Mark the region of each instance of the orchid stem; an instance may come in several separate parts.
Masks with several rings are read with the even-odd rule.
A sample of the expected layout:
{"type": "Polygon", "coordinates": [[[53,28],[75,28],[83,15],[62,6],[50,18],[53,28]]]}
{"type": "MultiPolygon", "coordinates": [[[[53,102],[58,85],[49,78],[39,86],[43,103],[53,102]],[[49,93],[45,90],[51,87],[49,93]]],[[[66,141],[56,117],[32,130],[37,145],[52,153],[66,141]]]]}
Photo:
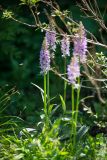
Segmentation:
{"type": "MultiPolygon", "coordinates": [[[[64,81],[64,101],[66,104],[66,93],[67,83],[68,82],[64,81]]],[[[66,57],[64,57],[64,69],[65,79],[66,77],[66,57]]]]}
{"type": "MultiPolygon", "coordinates": [[[[79,105],[80,91],[80,86],[79,87],[77,90],[77,94],[76,107],[75,120],[75,126],[76,124],[75,129],[75,134],[76,136],[77,123],[78,115],[79,109],[79,105]]],[[[78,77],[78,84],[80,85],[80,81],[80,77],[78,77]]]]}
{"type": "Polygon", "coordinates": [[[50,75],[48,70],[47,77],[47,97],[48,107],[50,104],[50,87],[49,83],[51,83],[49,81],[50,75]]]}
{"type": "Polygon", "coordinates": [[[72,83],[71,90],[71,95],[72,107],[72,134],[71,134],[73,137],[73,144],[74,142],[74,133],[73,135],[74,129],[74,87],[72,83]]]}
{"type": "Polygon", "coordinates": [[[44,108],[45,118],[46,121],[47,117],[47,105],[46,92],[46,87],[47,89],[46,84],[46,74],[44,74],[44,108]]]}

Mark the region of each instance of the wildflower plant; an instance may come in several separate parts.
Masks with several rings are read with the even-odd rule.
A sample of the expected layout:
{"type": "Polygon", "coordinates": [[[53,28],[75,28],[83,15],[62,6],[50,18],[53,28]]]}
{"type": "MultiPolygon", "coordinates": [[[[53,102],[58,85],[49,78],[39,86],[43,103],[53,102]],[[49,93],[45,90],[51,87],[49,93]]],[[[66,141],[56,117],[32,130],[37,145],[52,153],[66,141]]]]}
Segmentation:
{"type": "Polygon", "coordinates": [[[48,46],[47,38],[45,37],[44,39],[40,53],[40,63],[41,73],[43,74],[44,78],[44,110],[46,122],[47,123],[48,114],[47,103],[47,95],[46,97],[47,91],[47,78],[46,78],[48,71],[49,73],[50,67],[50,54],[48,46]]]}
{"type": "MultiPolygon", "coordinates": [[[[48,49],[48,50],[50,53],[50,58],[51,60],[54,59],[55,55],[56,45],[56,32],[54,28],[55,27],[50,26],[46,32],[45,35],[47,43],[48,49]]],[[[49,105],[50,97],[50,92],[49,77],[49,73],[48,71],[47,78],[47,95],[48,99],[47,100],[49,105]]]]}
{"type": "MultiPolygon", "coordinates": [[[[85,58],[86,50],[86,45],[84,45],[86,41],[86,37],[85,36],[85,41],[82,40],[84,40],[84,36],[83,39],[81,39],[80,35],[83,31],[84,30],[80,30],[81,33],[80,33],[78,33],[78,41],[77,38],[74,42],[73,58],[72,56],[71,61],[70,65],[68,65],[67,69],[68,81],[71,85],[72,90],[71,92],[72,110],[72,129],[71,138],[73,135],[73,142],[72,140],[73,149],[74,149],[76,142],[76,132],[78,113],[79,104],[80,88],[80,59],[84,60],[83,59],[84,56],[85,58]],[[75,98],[74,91],[76,87],[77,89],[76,106],[75,105],[75,98]],[[80,45],[83,44],[82,46],[80,45]],[[79,48],[80,47],[82,48],[79,48]]],[[[48,116],[47,101],[46,95],[47,91],[46,91],[47,89],[46,76],[50,69],[50,50],[53,50],[53,43],[55,46],[55,41],[53,41],[51,36],[52,35],[48,33],[50,32],[46,32],[46,36],[44,40],[42,48],[40,54],[40,61],[41,71],[44,75],[44,109],[46,120],[48,116]]],[[[64,59],[66,56],[70,56],[70,42],[68,37],[66,36],[65,35],[61,41],[61,49],[64,59]]],[[[66,101],[66,95],[65,97],[66,91],[66,87],[67,83],[65,79],[64,86],[64,101],[66,101]]],[[[65,75],[66,73],[66,62],[65,64],[65,75]]],[[[82,28],[83,29],[83,25],[82,28]]],[[[55,40],[55,36],[54,39],[55,40]]]]}
{"type": "MultiPolygon", "coordinates": [[[[61,41],[61,50],[62,56],[64,59],[64,69],[65,79],[66,77],[66,73],[67,67],[66,69],[67,64],[66,60],[67,62],[67,56],[70,56],[70,40],[68,36],[66,35],[64,35],[61,41]]],[[[66,91],[67,85],[66,81],[64,81],[64,101],[66,101],[66,91]]]]}

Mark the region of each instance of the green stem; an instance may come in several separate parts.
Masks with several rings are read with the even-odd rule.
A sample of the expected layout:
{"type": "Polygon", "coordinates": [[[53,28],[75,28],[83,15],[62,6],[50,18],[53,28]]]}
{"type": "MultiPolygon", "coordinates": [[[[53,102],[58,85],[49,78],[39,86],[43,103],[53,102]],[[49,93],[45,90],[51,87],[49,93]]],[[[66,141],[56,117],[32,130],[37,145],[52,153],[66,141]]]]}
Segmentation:
{"type": "Polygon", "coordinates": [[[50,88],[49,83],[49,79],[50,75],[49,77],[49,72],[48,70],[47,77],[47,97],[48,107],[50,104],[50,88]]]}
{"type": "Polygon", "coordinates": [[[73,133],[74,129],[74,87],[72,83],[71,90],[71,95],[72,107],[72,129],[73,141],[74,143],[74,137],[73,133]]]}
{"type": "Polygon", "coordinates": [[[72,117],[75,117],[73,116],[74,114],[74,86],[72,84],[72,98],[71,96],[72,100],[72,117]]]}
{"type": "MultiPolygon", "coordinates": [[[[64,100],[66,104],[66,91],[67,83],[68,82],[64,81],[64,100]]],[[[66,77],[66,57],[64,57],[64,69],[65,79],[66,77]]]]}
{"type": "MultiPolygon", "coordinates": [[[[77,97],[76,102],[76,106],[75,119],[75,125],[74,129],[76,129],[74,131],[75,139],[74,146],[76,141],[76,136],[77,132],[76,134],[77,130],[77,121],[78,115],[79,105],[80,91],[80,87],[77,89],[77,97]]],[[[80,85],[80,76],[78,79],[78,84],[80,85]]]]}
{"type": "MultiPolygon", "coordinates": [[[[79,87],[77,91],[77,95],[76,106],[76,110],[75,121],[77,127],[77,122],[78,114],[79,104],[80,92],[80,87],[79,87]]],[[[78,84],[80,85],[80,78],[78,78],[78,84]]]]}
{"type": "Polygon", "coordinates": [[[44,74],[44,109],[45,117],[47,117],[47,105],[46,102],[47,104],[46,99],[46,74],[44,74]]]}

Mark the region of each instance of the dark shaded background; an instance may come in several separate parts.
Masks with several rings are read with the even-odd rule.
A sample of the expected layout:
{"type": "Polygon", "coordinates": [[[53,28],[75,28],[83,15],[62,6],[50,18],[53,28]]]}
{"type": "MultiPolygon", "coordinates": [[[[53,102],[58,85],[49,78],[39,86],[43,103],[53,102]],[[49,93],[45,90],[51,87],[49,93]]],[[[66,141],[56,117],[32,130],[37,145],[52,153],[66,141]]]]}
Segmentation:
{"type": "MultiPolygon", "coordinates": [[[[39,55],[41,46],[43,39],[43,34],[40,30],[36,30],[15,22],[11,20],[2,19],[2,9],[0,15],[0,84],[1,96],[6,91],[13,87],[14,87],[18,90],[20,94],[13,97],[6,110],[7,115],[15,115],[19,116],[28,121],[32,123],[38,121],[42,106],[43,106],[40,92],[30,83],[32,82],[38,85],[43,88],[43,78],[40,74],[39,61],[39,55]]],[[[82,21],[85,27],[95,35],[98,39],[100,41],[99,31],[100,27],[93,20],[86,18],[77,6],[75,1],[69,0],[59,0],[58,2],[62,10],[65,9],[69,10],[71,15],[73,19],[77,21],[77,22],[82,21]]],[[[0,0],[1,8],[11,10],[15,13],[15,17],[30,24],[34,23],[32,16],[27,6],[23,5],[23,6],[19,5],[20,1],[16,0],[13,1],[9,0],[0,0]]],[[[51,73],[51,80],[50,78],[51,86],[51,96],[59,95],[57,93],[63,94],[63,86],[62,88],[63,82],[59,78],[51,73]]],[[[107,0],[99,0],[98,3],[102,13],[107,5],[107,0]]],[[[63,63],[60,59],[60,52],[57,55],[57,60],[60,65],[63,63]]],[[[106,55],[106,50],[99,47],[94,47],[98,51],[103,51],[106,55]]],[[[107,20],[107,13],[105,13],[104,19],[106,24],[107,20]]],[[[42,8],[44,7],[42,3],[39,10],[43,12],[42,8]]],[[[91,91],[85,90],[85,94],[87,94],[91,91]]],[[[41,17],[42,21],[44,21],[46,17],[41,17]]],[[[107,38],[104,31],[103,34],[106,40],[107,38]]],[[[69,89],[68,91],[68,102],[69,100],[69,89]]],[[[82,94],[84,95],[84,89],[82,94]]],[[[57,100],[58,102],[58,97],[57,100]]]]}

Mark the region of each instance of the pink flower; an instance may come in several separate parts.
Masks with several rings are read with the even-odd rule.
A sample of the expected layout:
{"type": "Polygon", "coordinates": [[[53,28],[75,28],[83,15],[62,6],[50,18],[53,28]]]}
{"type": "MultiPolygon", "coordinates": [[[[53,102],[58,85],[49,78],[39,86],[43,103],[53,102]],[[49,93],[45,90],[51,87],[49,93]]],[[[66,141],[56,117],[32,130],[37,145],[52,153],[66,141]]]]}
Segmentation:
{"type": "Polygon", "coordinates": [[[75,34],[74,43],[73,55],[76,56],[78,56],[80,60],[81,63],[86,63],[86,59],[87,55],[86,57],[87,45],[87,41],[86,34],[84,28],[84,27],[81,23],[80,26],[78,30],[78,33],[75,34]]]}
{"type": "Polygon", "coordinates": [[[46,74],[50,69],[50,52],[49,54],[48,46],[46,38],[45,38],[43,42],[42,47],[40,53],[40,64],[41,72],[42,74],[46,74]]]}
{"type": "Polygon", "coordinates": [[[69,37],[68,37],[65,35],[61,41],[61,49],[62,55],[63,57],[70,56],[70,44],[69,37]]]}
{"type": "Polygon", "coordinates": [[[80,67],[78,62],[78,58],[76,57],[72,57],[72,59],[70,65],[68,65],[67,71],[68,79],[70,83],[75,85],[76,83],[76,78],[80,76],[80,67]]]}
{"type": "Polygon", "coordinates": [[[56,31],[54,30],[49,30],[51,31],[46,31],[46,37],[48,45],[51,50],[55,51],[56,47],[56,31]]]}

